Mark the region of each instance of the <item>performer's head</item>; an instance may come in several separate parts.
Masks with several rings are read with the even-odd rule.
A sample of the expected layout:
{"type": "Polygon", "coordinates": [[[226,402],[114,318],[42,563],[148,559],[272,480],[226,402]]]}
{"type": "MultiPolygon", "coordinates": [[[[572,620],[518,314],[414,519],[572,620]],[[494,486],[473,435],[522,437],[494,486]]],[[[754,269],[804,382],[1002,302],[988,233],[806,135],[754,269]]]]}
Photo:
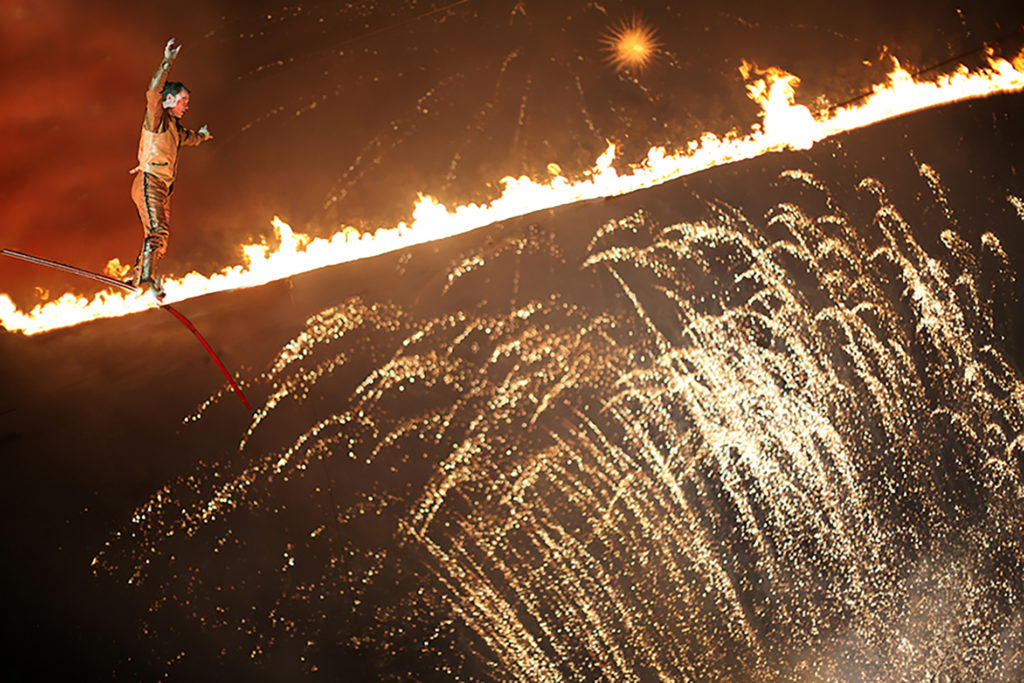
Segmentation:
{"type": "Polygon", "coordinates": [[[163,100],[163,107],[168,110],[170,114],[179,119],[187,110],[189,106],[190,92],[188,88],[180,82],[174,81],[166,82],[162,90],[163,100]]]}

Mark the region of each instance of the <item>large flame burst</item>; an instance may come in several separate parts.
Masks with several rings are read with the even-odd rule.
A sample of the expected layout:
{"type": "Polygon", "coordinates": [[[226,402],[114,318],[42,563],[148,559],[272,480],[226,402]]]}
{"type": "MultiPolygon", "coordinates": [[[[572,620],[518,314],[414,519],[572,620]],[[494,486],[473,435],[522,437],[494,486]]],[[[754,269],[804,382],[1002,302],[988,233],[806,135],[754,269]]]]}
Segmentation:
{"type": "Polygon", "coordinates": [[[654,30],[635,15],[628,20],[624,20],[611,29],[601,40],[609,54],[609,61],[618,71],[639,71],[645,68],[653,60],[661,45],[654,30]]]}

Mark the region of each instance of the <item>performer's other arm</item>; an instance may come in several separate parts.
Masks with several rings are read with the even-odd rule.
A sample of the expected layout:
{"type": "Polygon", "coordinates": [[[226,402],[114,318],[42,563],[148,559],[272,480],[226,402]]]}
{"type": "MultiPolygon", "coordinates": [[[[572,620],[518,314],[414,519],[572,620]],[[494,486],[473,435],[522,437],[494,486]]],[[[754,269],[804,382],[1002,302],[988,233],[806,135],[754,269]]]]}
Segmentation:
{"type": "Polygon", "coordinates": [[[206,141],[213,139],[213,135],[208,130],[205,124],[197,131],[195,131],[179,126],[180,134],[180,145],[185,146],[197,146],[206,141]]]}

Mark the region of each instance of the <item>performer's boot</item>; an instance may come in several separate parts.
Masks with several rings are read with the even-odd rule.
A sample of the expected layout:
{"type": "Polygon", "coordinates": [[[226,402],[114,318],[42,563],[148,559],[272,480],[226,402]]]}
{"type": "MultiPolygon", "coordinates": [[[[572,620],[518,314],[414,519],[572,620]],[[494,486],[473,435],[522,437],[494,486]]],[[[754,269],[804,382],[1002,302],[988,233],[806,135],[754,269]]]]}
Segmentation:
{"type": "Polygon", "coordinates": [[[144,245],[139,264],[136,269],[133,282],[133,286],[138,287],[151,287],[158,298],[162,298],[164,295],[161,278],[155,275],[155,270],[157,259],[154,248],[148,240],[144,245]]]}
{"type": "Polygon", "coordinates": [[[153,254],[149,242],[145,241],[141,252],[132,271],[132,277],[131,284],[138,288],[144,279],[151,278],[152,264],[152,258],[153,254]]]}

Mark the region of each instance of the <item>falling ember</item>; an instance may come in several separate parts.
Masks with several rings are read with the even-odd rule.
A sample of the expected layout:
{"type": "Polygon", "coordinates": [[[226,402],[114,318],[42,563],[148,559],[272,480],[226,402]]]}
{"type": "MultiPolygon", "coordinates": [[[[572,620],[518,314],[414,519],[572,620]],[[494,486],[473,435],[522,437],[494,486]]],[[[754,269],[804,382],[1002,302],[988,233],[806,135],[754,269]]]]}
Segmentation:
{"type": "MultiPolygon", "coordinates": [[[[625,194],[707,169],[785,149],[805,149],[826,138],[915,111],[968,99],[1024,90],[1024,50],[1011,61],[989,55],[988,66],[971,72],[965,66],[931,81],[918,80],[899,65],[859,103],[813,113],[795,102],[796,77],[776,68],[760,70],[746,63],[741,70],[747,81],[748,94],[761,106],[761,120],[744,136],[732,130],[723,136],[708,132],[671,153],[661,146],[649,149],[646,159],[620,172],[613,167],[617,150],[611,143],[590,170],[574,181],[556,173],[543,184],[525,176],[502,178],[503,193],[487,205],[467,204],[450,209],[430,196],[421,195],[413,206],[412,221],[366,234],[347,227],[328,238],[315,238],[295,232],[276,216],[273,223],[281,244],[273,250],[265,243],[242,246],[244,265],[229,267],[209,276],[195,272],[165,281],[168,304],[214,292],[257,286],[306,272],[457,235],[509,218],[579,201],[625,194]]],[[[152,308],[152,302],[118,293],[100,292],[90,299],[68,293],[23,313],[6,294],[0,294],[0,324],[8,330],[34,334],[102,318],[120,316],[152,308]]],[[[549,172],[559,168],[550,163],[549,172]]]]}
{"type": "Polygon", "coordinates": [[[610,53],[609,62],[619,71],[639,71],[648,66],[657,52],[660,44],[653,29],[647,26],[639,17],[635,16],[628,21],[621,22],[602,39],[606,50],[610,53]]]}

